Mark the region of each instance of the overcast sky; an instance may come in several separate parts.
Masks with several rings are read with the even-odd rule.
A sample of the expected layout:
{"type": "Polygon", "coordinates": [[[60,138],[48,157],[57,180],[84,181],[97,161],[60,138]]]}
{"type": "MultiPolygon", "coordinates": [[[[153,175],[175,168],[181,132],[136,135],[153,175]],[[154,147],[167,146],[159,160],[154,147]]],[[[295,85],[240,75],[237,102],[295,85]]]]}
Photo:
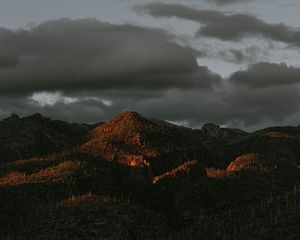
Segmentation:
{"type": "Polygon", "coordinates": [[[273,125],[298,125],[300,121],[300,93],[300,25],[299,20],[300,4],[299,0],[168,0],[162,1],[140,0],[0,0],[0,119],[6,117],[12,112],[24,116],[38,112],[51,117],[70,121],[87,122],[105,121],[121,111],[130,110],[137,111],[146,117],[157,118],[193,127],[198,127],[207,122],[214,122],[224,126],[235,127],[252,130],[273,125]]]}

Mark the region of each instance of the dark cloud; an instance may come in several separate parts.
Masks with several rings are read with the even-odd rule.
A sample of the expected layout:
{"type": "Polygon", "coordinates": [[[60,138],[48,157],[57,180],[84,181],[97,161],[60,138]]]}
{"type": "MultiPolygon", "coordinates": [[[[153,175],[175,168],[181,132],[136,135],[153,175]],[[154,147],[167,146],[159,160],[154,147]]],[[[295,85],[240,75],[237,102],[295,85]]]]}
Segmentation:
{"type": "Polygon", "coordinates": [[[206,2],[212,2],[219,5],[223,5],[234,4],[246,2],[251,2],[254,0],[206,0],[206,2]]]}
{"type": "Polygon", "coordinates": [[[262,88],[246,88],[242,85],[238,84],[232,84],[212,91],[208,91],[203,89],[169,89],[159,90],[119,89],[101,90],[67,93],[62,92],[57,97],[55,92],[50,92],[47,94],[54,95],[55,101],[47,99],[48,105],[44,101],[39,102],[37,97],[38,93],[24,97],[8,98],[0,97],[0,118],[8,116],[10,112],[14,112],[23,116],[31,113],[38,112],[53,118],[81,122],[96,122],[108,120],[120,112],[128,110],[136,111],[147,117],[162,119],[185,124],[191,127],[199,127],[206,122],[214,122],[231,127],[236,127],[251,130],[272,125],[293,124],[298,124],[300,120],[299,112],[300,104],[299,84],[289,84],[277,86],[272,85],[262,88]]]}
{"type": "Polygon", "coordinates": [[[155,17],[176,17],[191,20],[198,22],[202,25],[197,35],[217,38],[222,40],[237,41],[248,36],[261,36],[270,39],[300,46],[300,31],[292,28],[283,24],[270,24],[254,16],[246,14],[232,14],[211,10],[195,9],[185,6],[176,4],[154,3],[143,5],[134,6],[135,11],[142,13],[147,13],[155,17]]]}
{"type": "Polygon", "coordinates": [[[284,63],[280,64],[264,62],[260,62],[255,64],[249,65],[246,70],[238,71],[232,74],[229,79],[232,83],[236,84],[243,85],[254,88],[269,87],[271,86],[295,84],[300,83],[300,68],[293,67],[288,65],[284,63]]]}
{"type": "Polygon", "coordinates": [[[7,45],[3,40],[6,36],[10,35],[12,32],[6,29],[0,28],[0,69],[3,69],[12,68],[16,67],[20,59],[19,53],[18,53],[16,49],[12,46],[7,45]]]}
{"type": "Polygon", "coordinates": [[[224,96],[223,100],[227,103],[228,109],[231,115],[231,119],[227,122],[234,122],[234,125],[239,124],[247,128],[252,128],[255,126],[264,127],[272,125],[294,124],[298,125],[299,121],[299,116],[296,118],[292,117],[299,111],[300,103],[299,86],[287,85],[283,86],[272,86],[264,88],[254,89],[245,89],[239,86],[234,87],[231,91],[224,96]],[[291,122],[285,122],[288,118],[292,119],[291,122]]]}
{"type": "Polygon", "coordinates": [[[204,67],[198,66],[194,50],[175,43],[173,37],[162,30],[146,28],[129,25],[117,25],[106,23],[93,19],[73,20],[65,19],[50,21],[31,28],[14,31],[6,29],[0,29],[0,92],[5,94],[20,91],[29,93],[34,91],[65,90],[101,89],[120,88],[142,88],[157,89],[180,88],[209,88],[214,84],[219,82],[221,78],[204,67]]]}

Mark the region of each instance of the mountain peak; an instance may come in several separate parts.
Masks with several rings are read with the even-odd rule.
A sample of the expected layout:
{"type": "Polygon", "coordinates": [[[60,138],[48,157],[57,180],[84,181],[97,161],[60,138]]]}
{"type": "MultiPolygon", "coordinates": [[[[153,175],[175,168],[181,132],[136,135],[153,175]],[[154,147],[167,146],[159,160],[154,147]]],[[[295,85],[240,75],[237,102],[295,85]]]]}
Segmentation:
{"type": "Polygon", "coordinates": [[[120,113],[115,117],[140,117],[142,116],[138,113],[134,111],[125,111],[120,113]]]}
{"type": "Polygon", "coordinates": [[[132,111],[124,111],[126,112],[122,112],[116,116],[116,117],[111,120],[114,121],[112,120],[122,121],[137,121],[144,120],[144,119],[139,113],[132,111]]]}
{"type": "Polygon", "coordinates": [[[159,124],[141,116],[135,112],[122,112],[114,118],[91,130],[89,141],[82,145],[81,149],[86,152],[95,156],[100,156],[104,159],[117,162],[131,166],[138,166],[149,167],[154,175],[159,175],[191,159],[196,160],[202,163],[208,159],[210,159],[210,155],[206,149],[198,142],[196,142],[193,135],[187,135],[185,129],[176,128],[166,125],[159,124]],[[183,149],[185,150],[183,154],[183,149]]]}
{"type": "Polygon", "coordinates": [[[142,129],[149,128],[157,128],[156,124],[153,123],[145,118],[144,118],[139,114],[136,112],[128,111],[118,114],[117,116],[101,125],[102,126],[95,128],[96,132],[101,129],[105,131],[103,132],[109,133],[107,132],[114,133],[112,132],[118,133],[122,132],[125,133],[132,132],[136,132],[142,129]]]}
{"type": "Polygon", "coordinates": [[[8,118],[11,119],[20,119],[20,117],[16,114],[15,113],[11,113],[10,117],[8,118]]]}
{"type": "Polygon", "coordinates": [[[27,117],[27,118],[25,119],[34,121],[39,122],[44,122],[42,123],[49,121],[51,121],[51,118],[46,117],[40,113],[35,113],[32,115],[27,117]]]}
{"type": "Polygon", "coordinates": [[[212,123],[207,123],[203,125],[201,131],[202,129],[202,132],[210,136],[215,137],[221,137],[223,135],[223,131],[221,127],[219,125],[212,123]]]}
{"type": "Polygon", "coordinates": [[[32,115],[28,117],[39,119],[41,119],[45,117],[40,113],[35,113],[32,115]]]}
{"type": "Polygon", "coordinates": [[[136,133],[140,133],[140,131],[144,131],[147,129],[156,129],[157,132],[159,127],[157,124],[153,123],[145,118],[144,118],[139,114],[136,112],[128,111],[118,114],[117,116],[92,130],[91,133],[92,138],[96,138],[106,136],[111,136],[115,135],[122,136],[131,136],[131,135],[136,133]]]}

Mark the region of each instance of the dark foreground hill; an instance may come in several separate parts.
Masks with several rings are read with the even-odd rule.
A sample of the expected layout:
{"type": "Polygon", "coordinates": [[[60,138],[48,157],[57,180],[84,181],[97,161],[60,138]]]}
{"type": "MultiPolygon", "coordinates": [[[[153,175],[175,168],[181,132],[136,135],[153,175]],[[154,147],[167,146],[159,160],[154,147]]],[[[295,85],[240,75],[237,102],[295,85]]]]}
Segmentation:
{"type": "Polygon", "coordinates": [[[248,133],[235,129],[225,129],[213,124],[206,124],[200,131],[181,127],[161,121],[147,119],[134,112],[126,112],[105,123],[97,126],[92,126],[54,121],[40,115],[35,115],[25,118],[20,118],[14,115],[0,122],[0,239],[121,239],[201,239],[214,240],[300,239],[300,198],[299,194],[300,174],[299,170],[300,128],[296,127],[269,128],[252,133],[248,133]]]}

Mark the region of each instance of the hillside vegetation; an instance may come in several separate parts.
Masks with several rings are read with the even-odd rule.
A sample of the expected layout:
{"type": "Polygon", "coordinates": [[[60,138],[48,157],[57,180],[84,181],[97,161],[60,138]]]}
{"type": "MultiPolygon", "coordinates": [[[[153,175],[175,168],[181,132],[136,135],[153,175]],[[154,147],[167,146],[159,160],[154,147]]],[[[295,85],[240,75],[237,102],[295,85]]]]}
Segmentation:
{"type": "Polygon", "coordinates": [[[235,129],[226,129],[213,124],[205,124],[201,130],[189,129],[160,121],[147,119],[134,112],[124,112],[108,122],[93,126],[55,121],[37,114],[23,119],[14,115],[0,122],[0,239],[7,240],[20,239],[51,239],[55,240],[84,239],[132,240],[153,239],[178,240],[182,239],[225,240],[235,240],[300,239],[300,135],[300,127],[281,127],[264,129],[253,133],[248,133],[235,129]]]}

